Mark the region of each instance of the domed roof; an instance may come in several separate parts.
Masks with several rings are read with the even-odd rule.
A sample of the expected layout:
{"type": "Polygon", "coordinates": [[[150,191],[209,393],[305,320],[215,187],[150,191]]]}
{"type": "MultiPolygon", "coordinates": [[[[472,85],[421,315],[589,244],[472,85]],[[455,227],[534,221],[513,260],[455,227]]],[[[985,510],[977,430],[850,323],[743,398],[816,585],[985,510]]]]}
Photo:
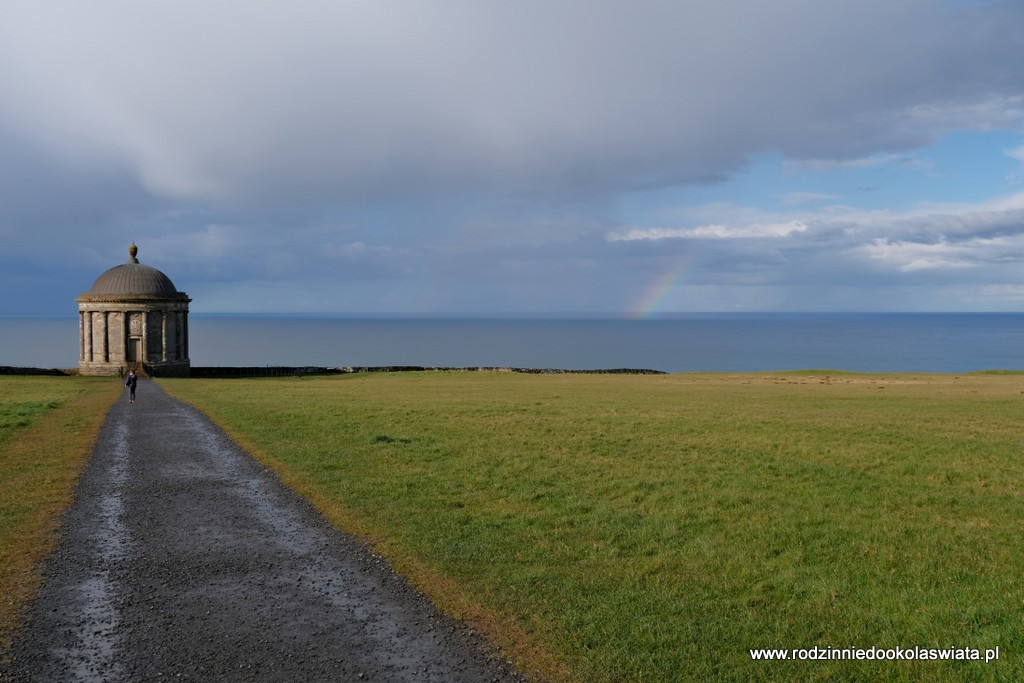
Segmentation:
{"type": "Polygon", "coordinates": [[[136,256],[138,250],[136,246],[133,242],[129,249],[130,258],[129,262],[109,269],[98,277],[87,294],[126,294],[172,296],[180,294],[173,283],[164,273],[153,267],[140,264],[136,256]]]}

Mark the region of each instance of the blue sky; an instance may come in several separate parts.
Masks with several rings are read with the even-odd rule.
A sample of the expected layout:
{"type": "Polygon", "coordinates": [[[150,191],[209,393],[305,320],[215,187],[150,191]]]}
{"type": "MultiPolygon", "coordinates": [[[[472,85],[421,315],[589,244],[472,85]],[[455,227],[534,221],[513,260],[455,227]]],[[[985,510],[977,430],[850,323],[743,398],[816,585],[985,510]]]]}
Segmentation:
{"type": "Polygon", "coordinates": [[[596,4],[574,0],[499,2],[223,2],[129,3],[101,1],[0,4],[0,286],[19,294],[0,303],[0,316],[72,314],[76,297],[105,269],[124,261],[133,240],[141,261],[164,270],[200,312],[403,313],[596,313],[637,317],[679,311],[1018,311],[1024,301],[1024,3],[934,0],[649,1],[596,4]]]}

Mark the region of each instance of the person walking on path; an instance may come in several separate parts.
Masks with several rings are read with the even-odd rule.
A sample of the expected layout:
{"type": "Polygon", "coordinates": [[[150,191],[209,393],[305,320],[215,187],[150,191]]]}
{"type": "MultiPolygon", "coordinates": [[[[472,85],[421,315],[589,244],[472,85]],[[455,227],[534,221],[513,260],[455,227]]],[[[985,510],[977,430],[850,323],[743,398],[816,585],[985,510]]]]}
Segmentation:
{"type": "Polygon", "coordinates": [[[129,373],[125,381],[125,385],[129,390],[129,403],[134,403],[135,399],[137,383],[137,377],[133,369],[129,373]]]}
{"type": "Polygon", "coordinates": [[[329,525],[312,505],[287,487],[199,411],[167,395],[158,382],[146,382],[147,400],[137,409],[118,401],[109,411],[61,526],[60,542],[46,564],[44,582],[6,661],[0,656],[0,681],[103,681],[111,683],[177,679],[237,682],[366,680],[391,683],[522,683],[523,676],[467,627],[442,615],[379,555],[329,525]]]}

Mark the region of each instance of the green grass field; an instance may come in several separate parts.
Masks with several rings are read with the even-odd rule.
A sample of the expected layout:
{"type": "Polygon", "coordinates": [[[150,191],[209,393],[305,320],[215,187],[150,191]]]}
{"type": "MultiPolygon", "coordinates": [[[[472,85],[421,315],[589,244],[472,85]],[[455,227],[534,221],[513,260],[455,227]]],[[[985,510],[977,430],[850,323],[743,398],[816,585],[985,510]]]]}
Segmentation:
{"type": "Polygon", "coordinates": [[[555,680],[590,681],[747,680],[1019,680],[1024,678],[1024,456],[1024,375],[876,376],[845,374],[598,376],[485,373],[409,373],[278,380],[160,380],[169,391],[201,407],[323,509],[336,524],[365,538],[447,610],[476,623],[527,670],[555,680]],[[999,646],[999,661],[752,661],[750,648],[977,648],[981,654],[999,646]]]}
{"type": "Polygon", "coordinates": [[[20,615],[39,584],[41,561],[54,545],[59,517],[70,502],[74,485],[94,442],[108,407],[120,392],[121,386],[116,380],[61,377],[36,377],[0,376],[0,657],[9,645],[20,615]]]}

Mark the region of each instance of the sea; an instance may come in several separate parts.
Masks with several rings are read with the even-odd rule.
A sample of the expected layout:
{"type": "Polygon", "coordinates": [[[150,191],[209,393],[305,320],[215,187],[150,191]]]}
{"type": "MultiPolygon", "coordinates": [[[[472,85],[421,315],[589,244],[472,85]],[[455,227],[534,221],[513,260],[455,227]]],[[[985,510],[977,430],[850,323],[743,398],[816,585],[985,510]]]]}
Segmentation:
{"type": "MultiPolygon", "coordinates": [[[[641,369],[669,372],[760,372],[810,369],[867,372],[962,373],[983,370],[1024,370],[1024,313],[845,313],[677,314],[637,319],[598,317],[385,317],[320,317],[190,314],[190,357],[193,366],[391,366],[544,368],[574,370],[641,369]]],[[[74,368],[78,362],[77,315],[66,318],[0,318],[0,365],[49,368],[74,368]]]]}

